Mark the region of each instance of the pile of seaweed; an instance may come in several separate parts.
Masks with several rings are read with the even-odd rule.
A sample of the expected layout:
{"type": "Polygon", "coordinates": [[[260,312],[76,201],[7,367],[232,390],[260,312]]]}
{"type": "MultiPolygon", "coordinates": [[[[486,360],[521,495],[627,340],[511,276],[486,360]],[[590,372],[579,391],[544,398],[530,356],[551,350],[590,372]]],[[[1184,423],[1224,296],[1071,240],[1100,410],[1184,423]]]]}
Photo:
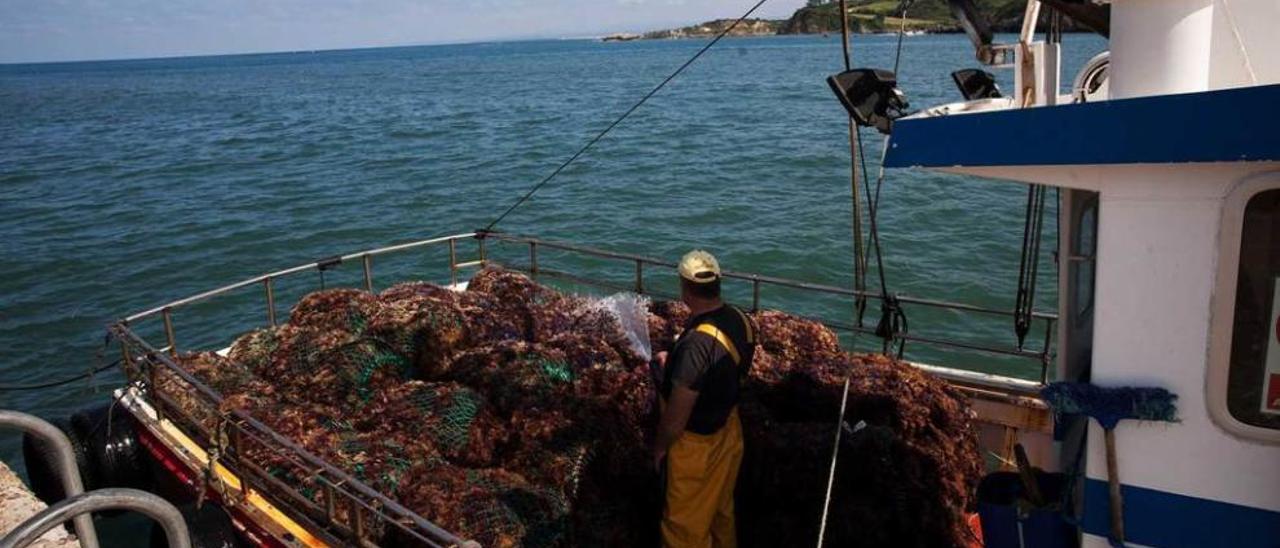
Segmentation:
{"type": "MultiPolygon", "coordinates": [[[[310,293],[294,307],[287,324],[242,335],[225,356],[208,352],[182,355],[180,365],[223,396],[224,408],[240,410],[443,528],[487,546],[655,546],[662,501],[661,481],[647,458],[656,412],[656,394],[645,357],[628,338],[617,317],[593,299],[560,293],[512,272],[487,267],[461,292],[419,282],[398,285],[376,295],[347,288],[310,293]]],[[[841,352],[835,334],[819,324],[767,310],[752,315],[762,339],[740,403],[747,446],[738,488],[740,538],[744,545],[775,545],[816,538],[843,382],[850,378],[849,404],[827,534],[831,546],[959,546],[970,542],[964,521],[980,471],[971,414],[962,396],[942,382],[890,358],[841,352]]],[[[324,496],[297,461],[263,445],[247,443],[242,456],[322,504],[324,496]]],[[[654,351],[669,349],[689,314],[681,303],[658,302],[650,305],[649,335],[654,351]]],[[[384,545],[413,544],[392,526],[369,524],[384,545]]],[[[185,408],[184,383],[171,373],[160,380],[185,408]]]]}

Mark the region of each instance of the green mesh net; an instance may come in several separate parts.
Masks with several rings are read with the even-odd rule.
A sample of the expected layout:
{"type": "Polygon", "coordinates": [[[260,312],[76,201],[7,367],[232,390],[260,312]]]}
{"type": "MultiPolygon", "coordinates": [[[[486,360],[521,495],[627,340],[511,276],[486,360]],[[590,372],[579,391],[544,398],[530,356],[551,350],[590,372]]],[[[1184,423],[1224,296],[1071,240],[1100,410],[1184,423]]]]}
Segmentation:
{"type": "MultiPolygon", "coordinates": [[[[243,410],[321,458],[443,528],[487,546],[654,546],[662,504],[661,483],[648,458],[656,398],[647,363],[615,320],[588,299],[560,294],[510,272],[485,268],[463,293],[424,283],[401,284],[376,295],[349,289],[315,292],[301,300],[284,326],[250,332],[235,341],[227,357],[202,352],[181,357],[182,365],[225,397],[224,405],[243,410]]],[[[744,544],[778,545],[810,534],[812,493],[822,491],[830,428],[844,378],[851,378],[849,416],[865,419],[874,435],[850,436],[850,451],[843,451],[837,495],[832,501],[833,545],[880,545],[880,539],[909,540],[911,545],[960,545],[968,541],[960,527],[979,471],[972,419],[963,398],[939,381],[898,362],[840,352],[835,336],[823,326],[774,312],[754,314],[762,342],[743,392],[742,412],[748,444],[739,489],[750,502],[738,511],[744,544]],[[882,501],[912,501],[894,512],[884,512],[882,501]]],[[[316,502],[320,496],[314,473],[268,449],[250,446],[244,456],[316,502]]],[[[689,311],[668,303],[655,306],[646,323],[653,350],[668,349],[689,311]]],[[[385,545],[413,544],[395,528],[374,519],[368,540],[385,545]]],[[[182,407],[194,406],[195,398],[171,372],[158,380],[182,407]]],[[[216,417],[205,413],[195,420],[212,428],[216,417]]]]}
{"type": "MultiPolygon", "coordinates": [[[[324,460],[458,534],[490,546],[560,546],[573,538],[574,500],[601,452],[600,443],[616,443],[609,430],[631,431],[614,423],[593,428],[589,423],[617,420],[603,408],[625,402],[653,400],[639,364],[628,361],[614,346],[623,336],[599,337],[611,327],[582,308],[584,300],[560,295],[512,274],[490,272],[478,277],[473,291],[459,293],[428,284],[402,284],[376,296],[346,289],[315,292],[297,303],[286,325],[247,333],[235,341],[226,359],[208,353],[189,356],[184,364],[215,383],[229,400],[239,398],[273,429],[293,439],[324,460]],[[251,401],[249,391],[263,392],[251,401]]],[[[279,480],[296,485],[303,495],[318,500],[316,483],[293,464],[267,451],[250,451],[279,480]]],[[[601,475],[651,474],[638,462],[625,468],[600,471],[601,475]]],[[[642,432],[627,442],[643,453],[642,432]]],[[[632,405],[633,414],[645,415],[650,408],[632,405]]]]}
{"type": "Polygon", "coordinates": [[[472,424],[480,408],[480,399],[473,391],[456,391],[446,404],[440,406],[438,401],[435,410],[430,409],[424,410],[424,418],[428,418],[434,426],[430,429],[434,441],[445,451],[456,450],[466,445],[472,424]]]}

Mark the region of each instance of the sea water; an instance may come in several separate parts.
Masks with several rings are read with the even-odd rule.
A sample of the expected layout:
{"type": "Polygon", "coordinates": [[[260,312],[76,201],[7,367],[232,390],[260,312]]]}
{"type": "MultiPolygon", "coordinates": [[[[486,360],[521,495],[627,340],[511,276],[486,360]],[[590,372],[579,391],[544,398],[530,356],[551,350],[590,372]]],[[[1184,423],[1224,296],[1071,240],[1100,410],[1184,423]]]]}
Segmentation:
{"type": "MultiPolygon", "coordinates": [[[[706,43],[701,40],[610,42],[564,40],[144,60],[0,66],[0,384],[32,383],[74,375],[119,353],[103,343],[107,323],[130,313],[255,275],[357,249],[481,228],[706,43]]],[[[823,80],[843,68],[838,37],[726,38],[497,227],[502,230],[672,260],[691,248],[708,249],[728,268],[842,287],[853,286],[853,251],[846,115],[823,80]]],[[[912,170],[888,171],[877,215],[888,291],[1012,310],[1014,302],[1027,189],[1024,185],[912,170]]],[[[961,35],[908,36],[902,45],[900,84],[914,108],[960,100],[948,73],[976,65],[970,43],[961,35]]],[[[214,349],[266,319],[260,290],[175,313],[181,347],[214,349]]],[[[1005,347],[1015,345],[1012,319],[907,307],[911,333],[1005,347]]],[[[123,377],[115,370],[59,389],[0,393],[0,406],[55,417],[106,398],[123,377]]],[[[908,359],[1038,379],[1039,363],[909,343],[908,359]]],[[[765,289],[763,305],[852,323],[850,298],[765,289]]],[[[397,279],[441,279],[448,252],[437,248],[396,260],[374,261],[379,288],[397,279]]],[[[1054,197],[1050,194],[1040,266],[1038,308],[1053,311],[1056,275],[1054,197]]],[[[629,284],[634,267],[546,253],[541,263],[629,284]]],[[[894,36],[857,36],[853,46],[854,65],[892,68],[897,41],[894,36]]],[[[1067,35],[1064,40],[1064,81],[1106,43],[1096,36],[1067,35]]],[[[278,306],[282,315],[297,297],[320,286],[319,275],[311,273],[281,283],[278,306]]],[[[345,265],[324,283],[360,285],[360,265],[345,265]]],[[[869,131],[864,138],[871,177],[876,177],[881,138],[869,131]]],[[[18,450],[15,435],[0,439],[0,458],[14,463],[18,450]]],[[[649,271],[651,287],[674,287],[671,272],[649,271]]],[[[996,149],[1036,145],[975,134],[996,149]]],[[[845,336],[845,342],[861,349],[880,348],[876,338],[845,336]]],[[[749,288],[738,284],[726,289],[737,302],[749,304],[749,288]]],[[[880,309],[872,300],[863,323],[874,328],[880,309]]],[[[1005,90],[1012,88],[1009,70],[995,70],[1005,90]]],[[[880,279],[873,268],[867,284],[878,292],[880,279]]],[[[527,258],[523,247],[503,257],[527,258]]],[[[1039,327],[1028,345],[1042,344],[1039,327]]],[[[157,325],[138,327],[157,337],[157,325]]]]}

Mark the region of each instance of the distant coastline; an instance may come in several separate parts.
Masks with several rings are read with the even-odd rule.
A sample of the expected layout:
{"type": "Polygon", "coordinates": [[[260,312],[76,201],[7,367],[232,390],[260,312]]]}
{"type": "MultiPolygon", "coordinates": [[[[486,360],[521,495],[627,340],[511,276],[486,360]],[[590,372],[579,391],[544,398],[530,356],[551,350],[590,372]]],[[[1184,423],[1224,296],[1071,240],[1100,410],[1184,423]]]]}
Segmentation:
{"type": "MultiPolygon", "coordinates": [[[[848,18],[851,32],[859,34],[873,34],[893,32],[903,29],[910,34],[959,33],[964,30],[952,17],[944,0],[920,0],[912,5],[904,21],[897,0],[848,0],[848,18]]],[[[832,0],[810,0],[806,6],[799,9],[788,19],[746,19],[726,35],[744,37],[802,34],[825,34],[842,32],[838,1],[832,0]]],[[[735,19],[717,19],[690,26],[639,33],[619,33],[601,37],[603,42],[621,42],[637,40],[708,38],[718,35],[734,23],[735,19]]],[[[1020,30],[1024,4],[1016,0],[976,0],[979,9],[988,17],[995,32],[1016,32],[1020,30]]],[[[1064,21],[1064,31],[1072,32],[1084,30],[1068,19],[1064,21]]]]}

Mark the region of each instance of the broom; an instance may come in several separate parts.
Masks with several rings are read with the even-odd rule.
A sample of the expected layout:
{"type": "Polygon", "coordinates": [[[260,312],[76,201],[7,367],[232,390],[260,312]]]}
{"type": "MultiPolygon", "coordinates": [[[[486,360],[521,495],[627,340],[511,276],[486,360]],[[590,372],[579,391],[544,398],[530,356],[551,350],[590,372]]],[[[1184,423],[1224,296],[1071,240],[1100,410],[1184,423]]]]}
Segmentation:
{"type": "Polygon", "coordinates": [[[1050,384],[1041,390],[1041,396],[1057,414],[1077,414],[1095,418],[1104,431],[1110,502],[1110,524],[1112,545],[1124,546],[1123,506],[1117,469],[1114,429],[1120,420],[1137,420],[1177,422],[1175,400],[1178,396],[1162,388],[1124,387],[1106,388],[1086,383],[1059,382],[1050,384]]]}

